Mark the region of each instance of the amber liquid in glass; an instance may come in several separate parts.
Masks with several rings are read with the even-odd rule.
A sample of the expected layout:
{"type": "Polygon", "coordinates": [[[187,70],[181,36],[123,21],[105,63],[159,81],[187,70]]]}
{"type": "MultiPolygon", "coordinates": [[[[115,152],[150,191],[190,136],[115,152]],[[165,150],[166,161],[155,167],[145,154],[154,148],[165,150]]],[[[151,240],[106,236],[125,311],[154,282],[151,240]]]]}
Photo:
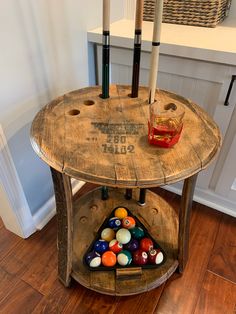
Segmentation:
{"type": "Polygon", "coordinates": [[[151,118],[148,126],[149,128],[149,132],[148,136],[150,144],[157,145],[161,147],[170,147],[177,143],[179,139],[183,126],[182,120],[183,116],[183,113],[179,116],[174,116],[172,117],[164,115],[158,114],[154,114],[152,113],[150,118],[151,118]]]}

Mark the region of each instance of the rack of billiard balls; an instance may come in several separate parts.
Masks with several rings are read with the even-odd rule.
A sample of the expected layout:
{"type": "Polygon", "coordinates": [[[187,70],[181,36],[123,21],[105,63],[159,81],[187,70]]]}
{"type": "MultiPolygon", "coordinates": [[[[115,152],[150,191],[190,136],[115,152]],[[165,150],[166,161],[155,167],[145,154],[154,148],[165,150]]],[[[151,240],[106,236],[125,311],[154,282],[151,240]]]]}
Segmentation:
{"type": "Polygon", "coordinates": [[[165,253],[155,241],[149,236],[147,231],[141,223],[130,212],[127,208],[121,207],[117,207],[112,213],[111,217],[104,222],[98,233],[98,237],[86,253],[84,257],[84,261],[88,265],[90,269],[95,270],[114,269],[120,267],[133,267],[139,266],[144,268],[157,267],[164,263],[165,257],[165,253]]]}

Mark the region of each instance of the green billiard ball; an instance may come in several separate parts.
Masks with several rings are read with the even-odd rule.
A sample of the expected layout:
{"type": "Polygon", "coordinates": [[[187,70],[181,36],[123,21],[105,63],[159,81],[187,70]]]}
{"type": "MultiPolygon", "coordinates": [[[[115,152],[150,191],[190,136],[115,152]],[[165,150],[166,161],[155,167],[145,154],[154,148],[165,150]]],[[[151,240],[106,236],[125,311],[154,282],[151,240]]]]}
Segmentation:
{"type": "Polygon", "coordinates": [[[136,239],[140,239],[144,237],[144,230],[140,227],[133,227],[135,228],[131,229],[130,230],[132,237],[136,239]]]}

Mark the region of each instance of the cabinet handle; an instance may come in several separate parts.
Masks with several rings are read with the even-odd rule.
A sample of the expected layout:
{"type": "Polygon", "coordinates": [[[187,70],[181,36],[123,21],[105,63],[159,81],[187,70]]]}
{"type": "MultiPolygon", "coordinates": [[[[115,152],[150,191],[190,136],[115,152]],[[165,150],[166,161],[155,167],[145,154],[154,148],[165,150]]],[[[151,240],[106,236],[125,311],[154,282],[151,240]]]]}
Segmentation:
{"type": "Polygon", "coordinates": [[[236,78],[236,75],[232,75],[232,77],[229,87],[226,97],[224,104],[224,106],[228,106],[229,104],[229,100],[233,85],[236,78]]]}

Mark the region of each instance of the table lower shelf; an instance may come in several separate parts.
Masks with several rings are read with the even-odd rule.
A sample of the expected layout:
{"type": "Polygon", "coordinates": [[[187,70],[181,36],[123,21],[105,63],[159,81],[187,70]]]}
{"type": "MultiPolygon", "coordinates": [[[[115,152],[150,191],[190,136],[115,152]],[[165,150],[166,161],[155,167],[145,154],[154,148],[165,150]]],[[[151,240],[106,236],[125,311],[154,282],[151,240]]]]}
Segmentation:
{"type": "Polygon", "coordinates": [[[74,203],[73,248],[73,259],[72,272],[71,276],[82,285],[90,289],[104,294],[126,296],[141,293],[157,287],[167,280],[175,271],[178,266],[178,218],[173,208],[162,198],[151,191],[147,190],[146,201],[146,205],[142,207],[137,203],[139,189],[134,190],[133,197],[130,201],[124,198],[124,190],[118,189],[109,189],[109,199],[105,201],[101,201],[101,193],[100,189],[96,189],[82,197],[74,203]],[[155,241],[163,248],[167,256],[165,263],[159,267],[154,269],[143,269],[141,277],[124,279],[116,278],[116,273],[114,270],[104,271],[90,271],[83,263],[83,256],[95,238],[98,230],[104,221],[111,212],[116,206],[125,206],[135,215],[146,228],[155,241]]]}

